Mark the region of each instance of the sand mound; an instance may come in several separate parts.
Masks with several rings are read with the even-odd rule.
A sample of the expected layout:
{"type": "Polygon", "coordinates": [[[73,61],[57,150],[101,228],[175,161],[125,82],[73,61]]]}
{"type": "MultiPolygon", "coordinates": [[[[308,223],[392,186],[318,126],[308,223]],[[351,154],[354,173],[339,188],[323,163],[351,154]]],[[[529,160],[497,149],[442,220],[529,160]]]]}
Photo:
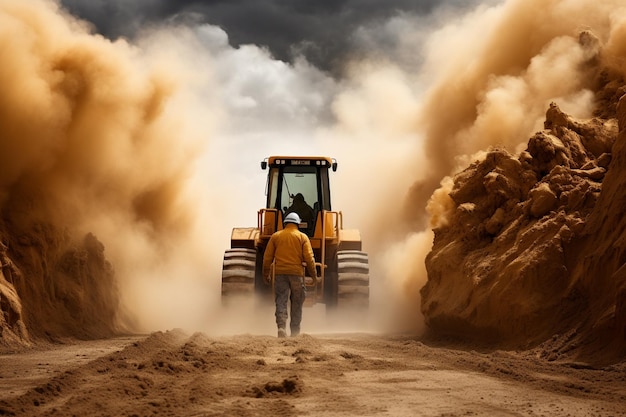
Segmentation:
{"type": "Polygon", "coordinates": [[[0,307],[2,311],[0,318],[0,342],[6,346],[31,343],[31,336],[53,339],[68,337],[89,338],[110,336],[115,332],[118,306],[118,294],[113,269],[104,256],[104,247],[93,234],[88,234],[81,240],[75,241],[66,234],[49,225],[38,223],[19,226],[13,223],[0,228],[2,239],[0,246],[0,260],[2,267],[0,278],[0,307]]]}
{"type": "MultiPolygon", "coordinates": [[[[469,339],[526,347],[542,342],[558,334],[568,340],[558,348],[563,351],[578,347],[610,349],[619,355],[626,347],[626,271],[625,264],[626,242],[623,237],[626,190],[626,96],[619,100],[605,100],[603,116],[587,120],[577,120],[565,114],[553,103],[547,111],[545,129],[531,138],[525,151],[516,156],[503,149],[494,149],[454,177],[454,185],[449,194],[451,210],[436,230],[433,247],[426,260],[429,280],[422,290],[422,309],[429,327],[437,332],[469,339]]],[[[612,83],[604,91],[606,97],[618,97],[626,91],[612,83]]]]}

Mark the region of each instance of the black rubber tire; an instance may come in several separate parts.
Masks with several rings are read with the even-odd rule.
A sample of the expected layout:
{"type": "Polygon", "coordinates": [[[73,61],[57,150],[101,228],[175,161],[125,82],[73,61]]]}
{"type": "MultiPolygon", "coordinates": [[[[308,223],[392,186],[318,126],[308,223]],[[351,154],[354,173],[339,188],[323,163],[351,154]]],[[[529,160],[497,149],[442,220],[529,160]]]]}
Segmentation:
{"type": "Polygon", "coordinates": [[[234,248],[225,251],[222,272],[222,285],[221,292],[223,297],[239,295],[250,295],[254,293],[255,288],[256,250],[252,249],[234,248]]]}
{"type": "Polygon", "coordinates": [[[337,307],[340,309],[348,307],[354,307],[367,308],[369,305],[369,262],[367,253],[361,251],[351,250],[337,251],[338,284],[337,287],[337,307]]]}

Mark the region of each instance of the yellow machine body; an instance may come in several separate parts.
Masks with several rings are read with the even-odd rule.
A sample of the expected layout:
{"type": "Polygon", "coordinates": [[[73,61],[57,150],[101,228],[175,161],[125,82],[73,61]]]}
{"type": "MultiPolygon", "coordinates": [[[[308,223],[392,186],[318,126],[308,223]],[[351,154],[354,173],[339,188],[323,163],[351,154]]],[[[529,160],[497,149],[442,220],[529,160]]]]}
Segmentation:
{"type": "Polygon", "coordinates": [[[222,277],[222,294],[226,297],[240,292],[269,293],[262,276],[262,261],[266,245],[273,233],[283,228],[283,218],[291,211],[297,212],[302,220],[298,228],[309,236],[318,268],[318,275],[321,279],[317,282],[305,276],[307,291],[307,305],[323,302],[329,306],[348,305],[367,305],[369,298],[369,270],[367,254],[363,252],[360,231],[353,229],[344,229],[342,212],[331,209],[329,177],[329,172],[337,170],[337,161],[327,157],[295,156],[271,156],[261,163],[262,170],[269,168],[267,183],[267,195],[265,207],[258,210],[256,227],[237,227],[232,230],[230,249],[225,253],[222,277]]]}

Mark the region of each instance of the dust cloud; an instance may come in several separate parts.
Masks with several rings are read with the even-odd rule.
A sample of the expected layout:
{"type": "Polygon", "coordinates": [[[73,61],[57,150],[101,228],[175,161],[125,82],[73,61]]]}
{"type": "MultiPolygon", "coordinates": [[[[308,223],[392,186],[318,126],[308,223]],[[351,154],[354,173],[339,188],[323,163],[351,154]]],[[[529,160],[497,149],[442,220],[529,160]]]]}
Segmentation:
{"type": "MultiPolygon", "coordinates": [[[[85,23],[77,21],[50,1],[30,0],[23,2],[0,1],[0,39],[2,43],[0,122],[2,137],[0,144],[0,202],[5,220],[13,224],[19,221],[25,229],[44,221],[77,238],[91,231],[104,243],[106,256],[114,266],[126,308],[141,319],[145,301],[158,288],[163,275],[188,277],[183,267],[199,258],[190,239],[198,246],[195,231],[197,206],[193,186],[194,162],[206,148],[206,138],[216,124],[207,99],[199,103],[196,88],[207,90],[210,80],[204,75],[193,78],[198,68],[179,65],[175,57],[190,50],[170,51],[166,58],[154,48],[141,49],[123,40],[112,42],[90,33],[85,23]],[[137,292],[137,284],[149,276],[154,280],[137,292]]],[[[159,311],[164,308],[155,303],[151,309],[159,311]]],[[[169,304],[181,303],[174,297],[170,297],[169,304]]]]}
{"type": "MultiPolygon", "coordinates": [[[[353,156],[358,153],[351,144],[361,142],[364,155],[358,155],[366,168],[352,178],[364,179],[370,197],[362,207],[348,205],[351,213],[357,213],[359,227],[363,230],[365,244],[374,260],[373,300],[388,317],[378,328],[422,330],[419,290],[427,280],[424,259],[432,243],[431,227],[446,222],[446,212],[450,207],[446,191],[451,185],[450,176],[481,156],[482,152],[493,146],[503,146],[515,152],[521,150],[535,131],[542,129],[546,110],[551,102],[556,102],[568,113],[580,118],[592,116],[599,60],[611,59],[608,50],[616,48],[615,36],[621,31],[624,8],[617,0],[592,3],[580,1],[541,2],[513,0],[490,6],[485,4],[466,14],[441,14],[436,27],[413,52],[422,59],[419,67],[406,66],[407,61],[354,62],[348,89],[344,88],[333,102],[338,124],[334,129],[349,144],[353,156]]],[[[404,31],[397,35],[408,39],[418,38],[424,29],[403,25],[404,31]]],[[[334,146],[343,142],[335,137],[334,146]]]]}
{"type": "MultiPolygon", "coordinates": [[[[446,221],[446,211],[449,207],[446,190],[452,185],[449,176],[481,156],[482,151],[494,146],[502,146],[513,151],[520,151],[535,131],[542,129],[546,110],[551,102],[556,102],[568,113],[576,117],[591,117],[594,105],[594,90],[598,81],[600,63],[623,65],[618,45],[622,45],[625,7],[619,1],[602,1],[598,2],[570,1],[549,2],[512,0],[492,7],[483,6],[468,14],[447,19],[426,41],[423,48],[424,64],[419,70],[417,84],[429,86],[419,97],[420,107],[414,118],[414,137],[424,145],[401,160],[412,161],[412,170],[404,174],[417,180],[408,189],[405,216],[398,223],[408,228],[407,237],[396,243],[390,254],[398,247],[430,247],[432,236],[423,225],[428,218],[433,226],[446,221]],[[423,244],[418,245],[414,242],[421,239],[423,244]],[[433,194],[442,183],[442,188],[433,194]],[[415,232],[424,229],[421,235],[415,232]]],[[[383,276],[402,284],[406,295],[419,305],[419,295],[413,288],[421,288],[426,281],[422,252],[411,248],[409,259],[403,264],[395,262],[385,264],[383,276]],[[399,276],[406,279],[393,280],[399,276]]]]}
{"type": "MultiPolygon", "coordinates": [[[[299,58],[293,65],[274,59],[266,49],[253,45],[229,46],[227,33],[215,26],[190,24],[146,29],[132,42],[122,39],[113,42],[91,33],[88,25],[68,15],[55,2],[42,0],[0,1],[1,82],[0,203],[3,210],[24,213],[34,221],[45,218],[77,236],[91,231],[104,243],[106,256],[115,267],[128,327],[145,330],[181,327],[220,333],[273,332],[273,312],[263,306],[260,313],[242,306],[223,311],[219,298],[222,252],[228,247],[231,227],[255,226],[257,210],[264,204],[265,179],[258,162],[271,154],[321,154],[337,158],[340,168],[332,177],[334,209],[343,211],[345,227],[361,229],[365,251],[370,252],[372,308],[363,329],[393,331],[422,331],[419,292],[426,280],[424,261],[432,242],[429,220],[445,221],[445,198],[428,201],[445,179],[490,146],[499,145],[516,150],[540,127],[548,104],[553,101],[575,117],[591,116],[597,59],[622,65],[625,11],[618,0],[570,1],[513,0],[480,6],[467,13],[448,10],[434,16],[426,31],[423,20],[405,16],[395,17],[385,36],[397,36],[397,50],[350,63],[343,79],[336,79],[299,58]]],[[[332,327],[315,308],[307,325],[314,331],[345,330],[348,322],[332,327]]],[[[357,37],[376,43],[375,28],[361,28],[357,37]]]]}

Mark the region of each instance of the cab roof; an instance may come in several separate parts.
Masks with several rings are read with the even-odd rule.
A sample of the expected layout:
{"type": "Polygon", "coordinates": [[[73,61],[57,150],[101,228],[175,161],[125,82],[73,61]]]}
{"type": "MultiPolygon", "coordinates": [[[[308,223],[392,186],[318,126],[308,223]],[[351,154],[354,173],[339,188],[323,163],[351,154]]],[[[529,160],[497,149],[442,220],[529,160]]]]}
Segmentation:
{"type": "MultiPolygon", "coordinates": [[[[271,166],[281,164],[292,164],[292,161],[310,161],[314,162],[319,161],[326,161],[329,167],[333,162],[330,157],[320,156],[270,156],[268,159],[268,164],[271,166]],[[279,161],[284,161],[286,162],[276,162],[279,161]]],[[[293,164],[298,164],[297,162],[293,164]]]]}
{"type": "Polygon", "coordinates": [[[291,166],[315,166],[323,168],[331,168],[335,172],[337,168],[337,161],[333,158],[322,156],[270,156],[261,162],[261,168],[265,170],[268,164],[270,167],[291,166]]]}

